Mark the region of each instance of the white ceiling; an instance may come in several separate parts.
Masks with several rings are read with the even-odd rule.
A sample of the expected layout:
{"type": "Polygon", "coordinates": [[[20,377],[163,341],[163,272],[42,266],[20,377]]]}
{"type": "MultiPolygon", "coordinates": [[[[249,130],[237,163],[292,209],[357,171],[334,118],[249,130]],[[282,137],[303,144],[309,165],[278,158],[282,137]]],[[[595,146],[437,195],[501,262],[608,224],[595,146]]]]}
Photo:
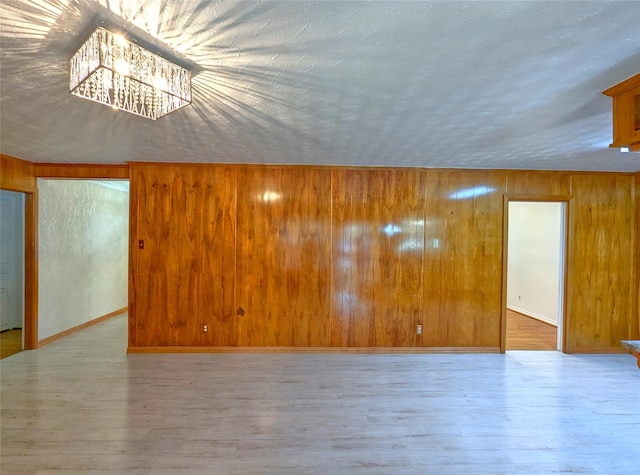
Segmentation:
{"type": "Polygon", "coordinates": [[[640,171],[640,155],[608,149],[611,138],[611,100],[600,92],[640,71],[640,1],[514,1],[390,1],[241,2],[133,0],[2,0],[0,44],[0,152],[36,162],[121,163],[128,161],[164,161],[343,165],[640,171]],[[68,92],[68,59],[102,17],[114,18],[129,30],[140,29],[198,65],[200,71],[193,79],[194,104],[155,122],[72,96],[68,92]]]}

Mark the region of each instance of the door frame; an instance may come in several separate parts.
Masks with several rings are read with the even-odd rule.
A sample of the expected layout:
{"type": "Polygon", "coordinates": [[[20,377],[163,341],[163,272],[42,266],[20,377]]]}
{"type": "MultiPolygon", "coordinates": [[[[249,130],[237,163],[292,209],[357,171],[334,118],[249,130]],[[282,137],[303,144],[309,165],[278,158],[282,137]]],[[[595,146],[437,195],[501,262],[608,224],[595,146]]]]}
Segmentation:
{"type": "Polygon", "coordinates": [[[38,346],[38,319],[37,321],[38,292],[37,249],[38,251],[37,232],[37,189],[15,186],[12,184],[2,184],[1,189],[25,194],[24,223],[25,227],[24,232],[24,314],[23,334],[24,348],[26,350],[36,349],[38,346]]]}
{"type": "Polygon", "coordinates": [[[503,238],[502,242],[503,252],[501,315],[501,323],[500,352],[504,354],[506,350],[507,298],[508,244],[509,214],[509,202],[543,202],[564,203],[563,228],[563,237],[562,262],[563,274],[561,278],[562,285],[561,294],[562,302],[560,314],[560,329],[561,333],[560,342],[560,352],[567,353],[567,336],[569,325],[568,298],[567,289],[568,290],[570,225],[570,207],[571,197],[566,195],[530,195],[504,194],[503,201],[503,238]]]}

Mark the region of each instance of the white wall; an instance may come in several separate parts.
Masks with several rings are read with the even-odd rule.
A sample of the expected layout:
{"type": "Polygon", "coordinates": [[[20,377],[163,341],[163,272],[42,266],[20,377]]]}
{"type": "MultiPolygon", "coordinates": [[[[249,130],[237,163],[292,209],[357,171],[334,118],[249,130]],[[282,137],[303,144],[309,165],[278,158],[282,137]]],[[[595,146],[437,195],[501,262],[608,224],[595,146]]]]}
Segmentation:
{"type": "Polygon", "coordinates": [[[38,235],[39,239],[38,338],[43,339],[127,306],[128,302],[128,216],[129,193],[89,181],[67,180],[46,180],[38,179],[38,235]]]}
{"type": "Polygon", "coordinates": [[[563,203],[527,202],[509,202],[507,297],[507,307],[516,311],[555,325],[558,325],[559,313],[562,243],[562,221],[563,203]]]}

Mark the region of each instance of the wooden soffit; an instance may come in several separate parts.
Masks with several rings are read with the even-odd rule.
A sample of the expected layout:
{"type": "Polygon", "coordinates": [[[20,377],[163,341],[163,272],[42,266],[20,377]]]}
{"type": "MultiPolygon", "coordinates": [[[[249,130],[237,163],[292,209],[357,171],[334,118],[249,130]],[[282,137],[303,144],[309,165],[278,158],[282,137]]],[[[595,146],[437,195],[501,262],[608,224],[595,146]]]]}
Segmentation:
{"type": "Polygon", "coordinates": [[[610,147],[615,148],[628,147],[631,151],[640,152],[640,73],[602,92],[613,99],[613,142],[610,147]]]}

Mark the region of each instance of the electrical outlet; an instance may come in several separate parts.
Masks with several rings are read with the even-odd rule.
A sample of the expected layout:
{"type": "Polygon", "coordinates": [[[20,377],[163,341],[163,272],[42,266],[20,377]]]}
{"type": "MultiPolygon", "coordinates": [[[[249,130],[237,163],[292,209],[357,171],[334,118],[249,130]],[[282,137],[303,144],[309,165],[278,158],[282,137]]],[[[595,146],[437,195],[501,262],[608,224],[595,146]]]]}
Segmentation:
{"type": "Polygon", "coordinates": [[[423,326],[420,324],[418,324],[416,328],[416,333],[417,335],[421,335],[422,334],[423,326]]]}
{"type": "Polygon", "coordinates": [[[203,330],[204,332],[208,332],[208,325],[204,325],[203,330]]]}
{"type": "Polygon", "coordinates": [[[434,238],[432,242],[433,247],[434,249],[438,249],[439,247],[439,239],[435,238],[434,238]]]}
{"type": "Polygon", "coordinates": [[[522,297],[519,293],[517,296],[518,301],[521,301],[522,299],[522,297]]]}

